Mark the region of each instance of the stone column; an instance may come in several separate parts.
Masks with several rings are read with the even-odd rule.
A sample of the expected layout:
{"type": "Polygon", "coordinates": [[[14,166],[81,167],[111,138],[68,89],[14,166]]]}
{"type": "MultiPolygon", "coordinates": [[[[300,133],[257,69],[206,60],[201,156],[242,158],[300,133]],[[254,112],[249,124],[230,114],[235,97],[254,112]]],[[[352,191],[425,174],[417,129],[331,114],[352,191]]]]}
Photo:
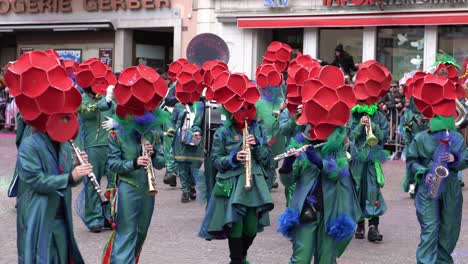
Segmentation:
{"type": "Polygon", "coordinates": [[[430,69],[435,62],[436,61],[436,57],[438,42],[438,30],[437,26],[431,26],[433,25],[429,26],[425,26],[424,43],[424,56],[423,63],[425,72],[426,71],[430,69]]]}
{"type": "Polygon", "coordinates": [[[364,27],[363,32],[363,43],[362,58],[362,62],[369,60],[375,60],[376,58],[377,33],[377,28],[375,27],[364,27]]]}
{"type": "Polygon", "coordinates": [[[180,58],[184,52],[182,52],[182,21],[181,19],[177,19],[175,22],[174,26],[173,47],[173,60],[176,60],[180,58]]]}
{"type": "Polygon", "coordinates": [[[117,29],[115,33],[114,67],[113,72],[120,72],[126,68],[132,65],[133,53],[133,30],[127,29],[117,29]]]}
{"type": "Polygon", "coordinates": [[[304,28],[303,45],[303,54],[307,54],[311,56],[313,57],[311,58],[318,58],[319,53],[318,50],[318,43],[319,35],[318,28],[304,28]]]}

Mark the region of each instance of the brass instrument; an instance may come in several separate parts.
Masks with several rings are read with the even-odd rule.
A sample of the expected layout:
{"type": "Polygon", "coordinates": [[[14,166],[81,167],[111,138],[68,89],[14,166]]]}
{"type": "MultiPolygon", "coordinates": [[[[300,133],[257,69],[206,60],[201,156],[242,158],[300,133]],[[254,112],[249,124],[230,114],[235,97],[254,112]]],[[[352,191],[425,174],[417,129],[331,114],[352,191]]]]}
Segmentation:
{"type": "MultiPolygon", "coordinates": [[[[449,170],[446,168],[447,164],[444,162],[440,162],[439,159],[441,157],[434,157],[434,162],[437,162],[436,166],[433,173],[435,177],[434,181],[430,187],[429,191],[429,195],[432,199],[436,199],[439,195],[441,185],[445,178],[447,178],[449,174],[449,170]]],[[[440,155],[444,155],[448,153],[449,149],[448,141],[449,139],[449,133],[450,132],[446,131],[446,136],[447,134],[445,141],[447,141],[446,143],[442,142],[438,143],[441,144],[445,144],[441,146],[444,148],[443,149],[440,154],[440,155]]]]}
{"type": "MultiPolygon", "coordinates": [[[[148,185],[148,195],[156,195],[157,193],[156,186],[156,182],[155,171],[151,161],[150,162],[145,168],[147,173],[148,185]]],[[[142,155],[143,156],[145,156],[151,159],[151,157],[150,153],[146,150],[145,145],[145,141],[146,141],[142,135],[141,139],[142,155]]]]}
{"type": "Polygon", "coordinates": [[[242,150],[246,152],[247,152],[244,164],[245,170],[245,184],[244,189],[249,190],[252,188],[252,181],[251,160],[251,150],[250,146],[247,142],[247,138],[249,135],[249,129],[247,121],[247,119],[245,119],[245,126],[243,130],[243,143],[242,150]]]}
{"type": "Polygon", "coordinates": [[[378,144],[378,140],[376,136],[373,133],[371,119],[369,116],[367,116],[368,120],[368,124],[366,127],[366,143],[370,146],[374,146],[378,144]]]}
{"type": "MultiPolygon", "coordinates": [[[[92,172],[86,176],[88,177],[88,178],[99,198],[102,205],[109,203],[108,199],[106,198],[94,173],[92,172]]],[[[73,139],[72,138],[69,142],[74,151],[75,155],[78,160],[80,164],[85,164],[85,163],[81,156],[81,151],[75,144],[73,139]]]]}
{"type": "MultiPolygon", "coordinates": [[[[308,149],[306,148],[312,145],[310,145],[305,145],[304,147],[294,150],[296,151],[289,152],[285,152],[274,157],[275,162],[276,161],[284,159],[288,157],[290,157],[304,152],[308,149]]],[[[314,148],[322,146],[326,143],[325,142],[315,145],[314,146],[313,144],[314,148]]]]}
{"type": "Polygon", "coordinates": [[[465,128],[468,124],[468,114],[465,109],[465,107],[462,102],[460,102],[457,98],[456,103],[456,107],[457,117],[455,121],[455,126],[456,124],[457,128],[465,128]]]}

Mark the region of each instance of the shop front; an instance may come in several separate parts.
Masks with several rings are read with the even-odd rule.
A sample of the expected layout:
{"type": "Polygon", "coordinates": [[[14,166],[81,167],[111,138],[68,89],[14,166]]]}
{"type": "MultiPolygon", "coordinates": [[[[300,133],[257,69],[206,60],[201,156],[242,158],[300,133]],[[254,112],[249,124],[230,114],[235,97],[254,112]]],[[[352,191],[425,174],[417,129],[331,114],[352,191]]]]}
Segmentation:
{"type": "Polygon", "coordinates": [[[110,66],[116,73],[131,65],[145,64],[154,68],[161,72],[165,72],[168,64],[175,58],[184,56],[187,43],[195,35],[196,25],[196,19],[192,19],[192,1],[178,0],[58,0],[51,1],[35,0],[0,0],[0,65],[4,65],[9,61],[15,60],[22,53],[33,50],[55,49],[61,57],[81,62],[93,57],[97,57],[110,66]]]}
{"type": "MultiPolygon", "coordinates": [[[[418,69],[428,69],[435,63],[436,52],[444,52],[455,57],[461,66],[468,57],[468,45],[466,41],[468,30],[468,0],[288,0],[225,0],[215,1],[203,0],[205,12],[202,17],[212,17],[211,23],[199,24],[199,31],[212,31],[224,38],[233,53],[243,55],[233,57],[229,64],[236,70],[254,74],[256,66],[260,63],[266,46],[272,41],[277,40],[287,43],[291,43],[296,52],[303,52],[329,63],[334,60],[336,46],[341,43],[345,51],[352,55],[356,63],[371,59],[375,59],[389,68],[397,81],[405,72],[418,69]]],[[[202,12],[199,11],[199,23],[201,18],[202,12]]]]}

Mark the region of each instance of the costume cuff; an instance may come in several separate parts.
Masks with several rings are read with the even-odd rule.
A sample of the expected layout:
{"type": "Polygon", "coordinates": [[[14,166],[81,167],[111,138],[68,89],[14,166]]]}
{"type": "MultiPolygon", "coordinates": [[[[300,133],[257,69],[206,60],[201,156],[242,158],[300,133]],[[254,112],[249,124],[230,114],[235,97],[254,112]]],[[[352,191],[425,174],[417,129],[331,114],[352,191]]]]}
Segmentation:
{"type": "Polygon", "coordinates": [[[419,185],[423,184],[424,182],[424,175],[427,173],[428,169],[424,168],[420,168],[420,170],[419,168],[415,174],[415,182],[419,185]]]}
{"type": "Polygon", "coordinates": [[[231,167],[235,169],[235,168],[239,167],[238,161],[236,157],[237,153],[238,152],[232,151],[230,154],[228,161],[231,166],[231,167]]]}

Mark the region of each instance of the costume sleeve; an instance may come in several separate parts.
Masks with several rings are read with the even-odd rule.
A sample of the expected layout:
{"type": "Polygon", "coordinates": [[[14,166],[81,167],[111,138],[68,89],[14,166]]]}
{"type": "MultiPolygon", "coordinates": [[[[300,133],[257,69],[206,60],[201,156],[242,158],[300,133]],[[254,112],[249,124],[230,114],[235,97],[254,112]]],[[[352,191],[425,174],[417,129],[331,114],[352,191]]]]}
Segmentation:
{"type": "Polygon", "coordinates": [[[24,135],[25,127],[26,125],[23,119],[19,113],[16,118],[17,126],[15,143],[18,150],[24,135]]]}
{"type": "Polygon", "coordinates": [[[178,122],[179,110],[180,109],[179,104],[176,104],[173,109],[172,113],[171,114],[170,123],[171,127],[170,128],[175,130],[179,128],[178,126],[178,122]]]}
{"type": "Polygon", "coordinates": [[[232,149],[229,153],[226,148],[225,141],[223,137],[228,135],[225,134],[225,129],[218,129],[215,133],[213,139],[212,153],[211,157],[214,165],[217,170],[221,172],[227,171],[227,170],[239,168],[240,164],[233,161],[234,156],[236,155],[239,150],[232,149]]]}
{"type": "Polygon", "coordinates": [[[283,110],[280,115],[279,118],[279,130],[282,135],[288,137],[295,135],[296,125],[294,117],[290,116],[289,111],[285,110],[283,110]]]}
{"type": "Polygon", "coordinates": [[[257,145],[253,147],[252,153],[256,159],[258,163],[262,165],[263,166],[268,166],[270,163],[272,159],[271,154],[271,149],[268,145],[267,136],[266,136],[264,127],[260,126],[258,131],[259,131],[258,135],[255,135],[257,139],[257,145]]]}
{"type": "Polygon", "coordinates": [[[33,146],[33,144],[30,140],[21,145],[19,151],[18,156],[21,172],[19,175],[22,180],[36,192],[45,194],[50,193],[67,188],[69,183],[69,172],[57,175],[49,175],[45,172],[41,162],[39,152],[40,150],[33,146]]]}
{"type": "Polygon", "coordinates": [[[98,110],[103,112],[106,111],[110,110],[112,106],[113,102],[112,101],[108,103],[106,100],[105,96],[102,97],[104,98],[101,98],[97,104],[97,106],[98,110]]]}
{"type": "Polygon", "coordinates": [[[382,113],[378,112],[377,111],[378,118],[375,118],[375,123],[373,119],[372,122],[372,129],[374,134],[377,138],[379,140],[379,144],[384,144],[387,142],[390,131],[389,130],[388,122],[386,118],[382,113]]]}
{"type": "Polygon", "coordinates": [[[123,158],[124,156],[116,135],[115,132],[111,132],[110,136],[109,137],[109,150],[108,159],[109,169],[113,172],[119,174],[126,174],[134,170],[135,170],[134,165],[133,166],[134,162],[133,160],[126,160],[123,158]]]}
{"type": "Polygon", "coordinates": [[[407,168],[409,171],[410,175],[414,175],[415,180],[419,183],[422,183],[422,177],[428,170],[428,168],[423,165],[420,161],[421,155],[419,147],[419,143],[421,136],[416,136],[415,138],[410,144],[407,151],[406,158],[407,168]]]}
{"type": "Polygon", "coordinates": [[[205,108],[204,107],[204,103],[202,102],[198,102],[196,105],[197,109],[196,110],[196,116],[194,122],[192,126],[192,132],[200,132],[200,134],[203,130],[202,131],[203,126],[204,112],[205,108]]]}
{"type": "Polygon", "coordinates": [[[153,145],[154,153],[155,153],[152,158],[152,163],[154,168],[160,170],[164,168],[165,166],[165,160],[162,146],[160,137],[158,136],[160,135],[156,135],[157,140],[155,140],[155,142],[153,145]]]}
{"type": "Polygon", "coordinates": [[[468,156],[468,152],[465,146],[465,142],[463,137],[459,134],[457,133],[456,139],[452,144],[450,147],[450,152],[455,156],[455,160],[453,163],[449,163],[448,166],[451,169],[456,171],[460,171],[466,169],[468,166],[468,160],[467,162],[468,156]]]}

